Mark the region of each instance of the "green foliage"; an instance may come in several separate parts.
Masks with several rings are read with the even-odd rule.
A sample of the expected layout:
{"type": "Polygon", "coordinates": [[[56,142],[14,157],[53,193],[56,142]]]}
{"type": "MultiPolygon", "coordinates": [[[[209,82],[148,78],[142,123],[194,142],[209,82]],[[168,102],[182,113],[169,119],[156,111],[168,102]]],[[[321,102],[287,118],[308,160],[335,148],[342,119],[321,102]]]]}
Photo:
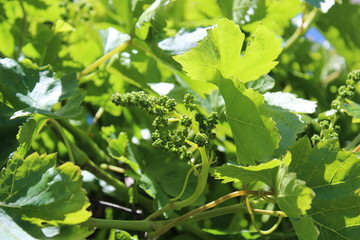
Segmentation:
{"type": "Polygon", "coordinates": [[[311,148],[310,144],[307,138],[303,138],[296,144],[295,144],[291,151],[293,159],[288,169],[297,173],[298,178],[306,181],[307,185],[315,191],[315,198],[313,199],[311,208],[308,212],[321,235],[330,239],[349,239],[356,238],[356,231],[359,227],[359,215],[353,213],[359,211],[360,207],[359,203],[360,197],[357,193],[359,182],[358,172],[359,164],[359,159],[354,153],[339,149],[339,143],[334,139],[319,143],[315,148],[311,148]]]}
{"type": "MultiPolygon", "coordinates": [[[[0,195],[2,218],[9,220],[9,218],[23,220],[44,227],[48,224],[59,226],[65,224],[77,224],[86,221],[92,214],[85,209],[89,206],[88,200],[81,186],[81,180],[80,169],[72,163],[67,163],[55,168],[56,160],[55,154],[47,155],[39,155],[35,153],[24,159],[16,155],[12,159],[8,161],[6,168],[2,169],[0,177],[1,188],[0,195]]],[[[26,237],[30,237],[25,231],[11,229],[11,224],[2,230],[2,238],[9,237],[14,240],[16,234],[22,234],[26,237]]]]}
{"type": "Polygon", "coordinates": [[[249,239],[357,239],[360,226],[359,170],[359,125],[360,81],[359,40],[360,4],[351,0],[337,1],[325,9],[325,1],[275,0],[180,0],[63,1],[57,0],[0,1],[0,239],[95,239],[249,239]]]}
{"type": "Polygon", "coordinates": [[[240,163],[254,165],[256,160],[262,162],[267,161],[272,154],[274,150],[278,148],[280,139],[275,123],[269,116],[268,112],[265,105],[263,96],[251,89],[245,89],[241,82],[236,88],[232,81],[228,79],[222,79],[220,83],[220,90],[223,97],[224,97],[226,109],[226,116],[234,134],[234,138],[237,149],[237,155],[240,163]],[[263,139],[259,143],[258,139],[263,139]],[[238,106],[244,106],[241,108],[238,106]]]}
{"type": "Polygon", "coordinates": [[[199,46],[184,54],[174,58],[182,64],[184,70],[195,80],[210,81],[219,84],[219,74],[221,74],[226,78],[230,78],[240,80],[244,83],[258,79],[262,75],[268,73],[277,63],[273,61],[281,52],[280,46],[281,40],[276,38],[275,34],[271,32],[261,25],[253,32],[251,44],[248,45],[243,57],[239,56],[241,51],[245,36],[235,24],[226,19],[220,19],[217,25],[214,29],[208,30],[208,37],[199,42],[199,46]]]}
{"type": "Polygon", "coordinates": [[[83,91],[77,91],[76,86],[77,84],[75,74],[70,74],[58,79],[54,79],[54,73],[48,70],[41,70],[36,66],[29,62],[25,62],[23,66],[11,59],[0,59],[0,90],[3,94],[3,96],[17,111],[13,114],[12,118],[27,116],[31,114],[36,113],[57,118],[71,118],[77,116],[81,111],[80,105],[85,95],[83,91]],[[54,113],[49,110],[58,102],[65,100],[68,99],[68,102],[60,109],[54,113]]]}

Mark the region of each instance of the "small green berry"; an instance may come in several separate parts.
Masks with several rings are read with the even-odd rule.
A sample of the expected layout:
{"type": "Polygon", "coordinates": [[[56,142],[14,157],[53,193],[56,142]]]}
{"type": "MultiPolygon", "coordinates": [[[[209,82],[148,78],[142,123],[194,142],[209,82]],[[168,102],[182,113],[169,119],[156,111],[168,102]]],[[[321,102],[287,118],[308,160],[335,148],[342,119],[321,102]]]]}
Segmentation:
{"type": "Polygon", "coordinates": [[[181,125],[185,127],[190,127],[192,123],[192,122],[191,118],[187,115],[183,114],[181,117],[180,122],[181,125]]]}
{"type": "Polygon", "coordinates": [[[359,81],[360,79],[360,69],[356,70],[355,70],[349,73],[348,75],[348,79],[351,79],[355,81],[359,81]]]}
{"type": "Polygon", "coordinates": [[[194,139],[194,142],[200,147],[204,147],[208,142],[208,138],[206,134],[202,133],[198,134],[197,134],[194,139]]]}
{"type": "Polygon", "coordinates": [[[185,108],[191,111],[195,110],[196,107],[195,100],[194,96],[188,93],[184,95],[183,102],[185,106],[185,108]]]}

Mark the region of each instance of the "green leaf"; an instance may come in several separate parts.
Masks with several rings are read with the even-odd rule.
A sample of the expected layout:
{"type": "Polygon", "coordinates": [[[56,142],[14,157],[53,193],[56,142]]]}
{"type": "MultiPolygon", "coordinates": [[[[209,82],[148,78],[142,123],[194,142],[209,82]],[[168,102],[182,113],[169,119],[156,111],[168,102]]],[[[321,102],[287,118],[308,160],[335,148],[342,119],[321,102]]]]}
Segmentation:
{"type": "Polygon", "coordinates": [[[265,99],[268,104],[283,108],[293,112],[304,113],[314,113],[316,108],[316,102],[299,98],[294,94],[290,93],[280,92],[268,92],[263,95],[265,99]]]}
{"type": "Polygon", "coordinates": [[[217,179],[223,180],[222,183],[235,182],[242,182],[246,184],[258,181],[262,182],[273,188],[274,188],[275,179],[278,168],[283,161],[277,159],[255,166],[246,167],[233,164],[228,164],[218,167],[212,168],[212,175],[217,179]]]}
{"type": "Polygon", "coordinates": [[[291,149],[293,160],[289,167],[289,171],[295,171],[299,179],[306,181],[308,186],[312,188],[316,195],[312,203],[312,208],[308,211],[308,215],[311,216],[323,239],[356,239],[360,228],[360,197],[357,192],[360,185],[360,179],[359,174],[360,168],[359,159],[355,153],[339,149],[339,144],[336,139],[331,139],[324,142],[320,142],[315,148],[311,148],[310,142],[308,138],[303,138],[291,149]]]}
{"type": "Polygon", "coordinates": [[[11,57],[15,48],[15,41],[14,37],[11,32],[11,25],[9,24],[10,23],[5,21],[0,23],[0,52],[4,54],[6,56],[11,57]]]}
{"type": "Polygon", "coordinates": [[[85,221],[92,215],[86,209],[90,204],[84,192],[81,188],[81,178],[80,169],[72,163],[68,162],[56,168],[56,158],[55,154],[39,156],[36,152],[24,159],[16,155],[9,161],[6,168],[1,170],[0,177],[0,209],[3,209],[9,216],[21,216],[21,219],[31,222],[40,226],[44,223],[48,223],[53,225],[66,224],[77,224],[85,221]]]}
{"type": "Polygon", "coordinates": [[[198,46],[194,48],[182,55],[174,56],[175,60],[182,64],[184,70],[191,77],[196,80],[211,81],[218,84],[219,72],[226,78],[237,79],[245,83],[251,81],[258,79],[262,75],[266,74],[278,63],[273,60],[277,58],[281,51],[281,39],[277,38],[275,34],[271,32],[263,26],[259,26],[252,36],[252,41],[247,47],[243,56],[240,56],[241,51],[244,40],[244,35],[236,25],[232,21],[221,18],[218,22],[217,26],[213,29],[208,30],[208,36],[199,42],[198,46]]]}
{"type": "Polygon", "coordinates": [[[290,220],[294,228],[296,234],[299,240],[317,240],[318,238],[319,232],[317,228],[315,226],[313,221],[311,217],[307,216],[300,218],[290,218],[290,220]]]}
{"type": "Polygon", "coordinates": [[[275,81],[271,76],[267,75],[263,75],[258,79],[257,80],[246,83],[246,88],[252,88],[252,89],[261,93],[264,93],[272,89],[275,85],[275,81]]]}
{"type": "Polygon", "coordinates": [[[73,26],[72,26],[68,23],[61,19],[60,19],[55,22],[54,31],[55,33],[60,32],[69,32],[75,30],[73,26]]]}
{"type": "Polygon", "coordinates": [[[137,4],[133,2],[135,1],[127,0],[124,0],[120,1],[115,1],[113,2],[115,9],[116,7],[117,17],[121,18],[120,19],[119,23],[120,25],[120,29],[124,32],[128,33],[129,35],[132,31],[134,26],[133,21],[133,15],[132,8],[132,4],[137,4]]]}
{"type": "Polygon", "coordinates": [[[131,161],[125,157],[125,153],[127,145],[129,141],[126,133],[122,132],[118,135],[118,137],[119,138],[110,140],[107,149],[110,156],[128,165],[133,169],[135,173],[139,173],[139,165],[135,162],[131,161]]]}
{"type": "Polygon", "coordinates": [[[360,5],[347,0],[340,4],[335,4],[327,13],[322,15],[316,23],[317,26],[321,31],[324,36],[331,44],[336,50],[339,54],[345,58],[348,69],[355,69],[360,68],[360,33],[358,30],[358,22],[360,22],[360,5]]]}
{"type": "Polygon", "coordinates": [[[124,231],[120,231],[122,230],[118,231],[115,234],[115,240],[137,240],[137,238],[133,238],[128,232],[124,231]]]}
{"type": "Polygon", "coordinates": [[[291,19],[297,15],[302,11],[301,0],[284,0],[280,1],[274,0],[270,0],[266,1],[258,1],[251,6],[254,13],[247,18],[251,20],[245,21],[250,23],[242,24],[242,27],[245,31],[252,32],[261,24],[265,26],[272,31],[276,32],[278,35],[282,36],[287,28],[291,23],[291,19]]]}
{"type": "Polygon", "coordinates": [[[86,92],[82,90],[79,90],[75,93],[69,98],[64,106],[51,115],[55,117],[68,118],[74,118],[78,116],[81,113],[82,109],[81,105],[83,101],[86,94],[86,92]]]}
{"type": "Polygon", "coordinates": [[[278,62],[274,61],[278,56],[281,52],[281,44],[282,40],[277,37],[275,33],[269,30],[263,25],[259,25],[256,29],[251,36],[251,40],[246,49],[244,56],[240,60],[238,67],[234,76],[241,80],[241,81],[246,82],[258,79],[261,76],[268,73],[270,70],[276,66],[278,62]]]}
{"type": "Polygon", "coordinates": [[[217,82],[218,74],[219,70],[225,77],[229,77],[234,74],[232,71],[240,65],[236,64],[240,61],[240,53],[245,36],[236,25],[232,22],[230,20],[221,18],[218,22],[217,26],[213,29],[208,30],[208,36],[199,42],[197,47],[193,48],[189,51],[181,55],[175,56],[175,60],[179,62],[190,77],[197,80],[217,82]]]}
{"type": "Polygon", "coordinates": [[[17,148],[16,154],[24,158],[30,149],[32,143],[33,143],[34,139],[45,125],[47,121],[46,117],[40,115],[38,115],[33,118],[34,119],[30,119],[25,123],[21,126],[19,132],[16,137],[18,141],[19,145],[18,150],[17,148]]]}
{"type": "Polygon", "coordinates": [[[18,239],[27,240],[34,240],[37,238],[35,238],[30,235],[13,220],[12,217],[7,214],[4,210],[0,208],[0,237],[1,239],[14,240],[20,240],[18,239]]]}
{"type": "Polygon", "coordinates": [[[271,117],[275,122],[280,134],[281,138],[279,145],[279,148],[276,149],[274,155],[275,157],[279,157],[287,152],[288,148],[293,145],[296,141],[297,135],[305,130],[305,123],[301,120],[299,116],[291,112],[285,110],[281,108],[269,105],[267,109],[269,112],[271,117]]]}
{"type": "Polygon", "coordinates": [[[304,181],[300,180],[296,178],[296,173],[289,173],[287,165],[281,165],[278,171],[276,179],[276,197],[277,203],[282,211],[284,211],[289,217],[294,218],[299,218],[306,214],[306,211],[310,209],[312,200],[314,197],[314,193],[311,188],[307,187],[304,181]]]}
{"type": "Polygon", "coordinates": [[[27,62],[27,66],[21,65],[14,60],[10,59],[0,59],[0,89],[5,99],[7,99],[17,111],[12,117],[13,118],[25,116],[36,113],[52,117],[64,118],[77,116],[81,111],[80,105],[85,95],[85,92],[77,90],[77,83],[75,74],[66,75],[60,79],[55,79],[54,74],[47,70],[40,71],[36,66],[30,66],[27,62]],[[68,98],[70,98],[63,108],[54,113],[50,111],[53,105],[68,98]]]}
{"type": "Polygon", "coordinates": [[[158,11],[163,7],[170,3],[172,1],[166,0],[155,0],[153,4],[148,7],[141,15],[138,20],[136,24],[137,27],[139,27],[146,22],[148,22],[153,19],[155,18],[157,11],[158,11]]]}
{"type": "Polygon", "coordinates": [[[148,33],[150,26],[150,21],[153,20],[157,21],[159,25],[164,26],[166,25],[165,19],[158,17],[162,9],[166,6],[172,2],[169,0],[155,0],[140,16],[136,24],[136,32],[138,37],[142,39],[145,39],[148,33]]]}
{"type": "MultiPolygon", "coordinates": [[[[170,198],[178,196],[182,189],[185,177],[190,169],[189,165],[187,163],[179,161],[177,155],[164,152],[156,152],[151,150],[149,142],[142,142],[142,144],[138,146],[134,145],[130,145],[128,158],[140,166],[141,172],[137,178],[140,187],[150,196],[154,198],[153,202],[156,209],[158,209],[168,203],[170,198]]],[[[188,181],[188,186],[185,191],[183,196],[179,199],[185,199],[193,193],[196,187],[197,177],[192,173],[188,181]]],[[[204,202],[204,198],[202,195],[194,204],[198,205],[204,202]]]]}
{"type": "Polygon", "coordinates": [[[251,89],[245,89],[243,85],[239,82],[237,87],[230,79],[221,79],[219,87],[222,95],[225,101],[226,111],[226,116],[232,130],[236,146],[239,163],[254,165],[258,161],[266,161],[273,153],[275,149],[279,147],[280,137],[274,121],[270,118],[264,102],[263,96],[251,89]]]}
{"type": "Polygon", "coordinates": [[[16,139],[16,135],[18,134],[19,128],[25,119],[21,118],[15,119],[10,119],[14,112],[14,110],[6,105],[4,103],[0,102],[0,167],[2,167],[5,163],[10,154],[14,151],[15,151],[19,144],[18,143],[16,139]]]}
{"type": "Polygon", "coordinates": [[[345,104],[343,106],[345,110],[349,115],[353,117],[351,122],[358,123],[360,122],[360,104],[357,103],[347,99],[345,104]]]}
{"type": "Polygon", "coordinates": [[[296,173],[289,172],[287,165],[291,163],[291,155],[289,152],[282,161],[276,159],[266,163],[255,166],[245,167],[232,164],[229,164],[213,168],[212,175],[217,179],[222,179],[223,183],[234,182],[241,182],[248,184],[253,182],[260,181],[266,184],[274,191],[276,200],[281,210],[285,212],[290,218],[294,218],[294,221],[301,221],[303,224],[302,218],[310,208],[312,200],[314,197],[314,191],[305,185],[305,181],[300,180],[296,178],[296,173]]]}
{"type": "Polygon", "coordinates": [[[241,21],[244,21],[246,16],[248,16],[248,12],[250,7],[252,7],[256,6],[256,3],[254,1],[248,0],[233,0],[232,11],[233,19],[235,23],[241,23],[241,21]]]}
{"type": "Polygon", "coordinates": [[[13,217],[9,215],[2,209],[0,209],[0,239],[13,240],[20,240],[18,239],[27,240],[44,239],[61,240],[66,239],[77,240],[81,240],[92,234],[95,230],[75,225],[63,225],[59,227],[52,226],[48,226],[40,228],[37,226],[28,222],[21,220],[20,217],[13,217]]]}

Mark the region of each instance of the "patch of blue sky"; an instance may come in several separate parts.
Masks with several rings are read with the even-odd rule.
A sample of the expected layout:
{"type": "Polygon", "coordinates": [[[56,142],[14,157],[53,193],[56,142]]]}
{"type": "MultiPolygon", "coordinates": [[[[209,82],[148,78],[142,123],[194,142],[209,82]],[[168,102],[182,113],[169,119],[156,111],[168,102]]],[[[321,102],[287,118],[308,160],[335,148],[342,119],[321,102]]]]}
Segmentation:
{"type": "MultiPolygon", "coordinates": [[[[314,42],[318,43],[327,49],[331,49],[332,47],[328,40],[326,39],[318,29],[314,27],[310,27],[306,33],[305,32],[305,37],[311,41],[314,42]]],[[[299,27],[302,23],[302,14],[300,14],[298,15],[292,19],[292,22],[295,26],[299,27]]]]}

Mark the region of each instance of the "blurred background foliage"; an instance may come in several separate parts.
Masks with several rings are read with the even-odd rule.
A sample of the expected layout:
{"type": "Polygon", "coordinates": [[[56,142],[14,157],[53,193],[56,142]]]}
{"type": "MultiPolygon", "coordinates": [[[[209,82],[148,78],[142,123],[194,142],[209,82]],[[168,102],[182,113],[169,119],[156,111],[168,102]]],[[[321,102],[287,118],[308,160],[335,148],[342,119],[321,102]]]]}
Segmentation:
{"type": "MultiPolygon", "coordinates": [[[[159,172],[164,159],[170,159],[174,156],[149,150],[151,124],[152,120],[139,110],[117,108],[109,101],[112,93],[140,90],[157,95],[166,94],[180,101],[184,93],[189,91],[196,95],[205,112],[217,111],[224,113],[224,103],[212,84],[190,80],[181,70],[181,66],[171,57],[180,54],[195,46],[197,42],[206,36],[206,29],[212,27],[221,16],[232,19],[248,37],[259,24],[263,24],[282,38],[284,49],[278,60],[279,64],[269,74],[275,81],[274,91],[292,92],[303,98],[316,101],[318,105],[316,113],[305,119],[309,124],[305,132],[310,136],[318,131],[317,117],[329,109],[339,86],[344,84],[348,72],[360,68],[360,2],[355,0],[331,1],[269,0],[121,0],[74,0],[70,1],[50,0],[0,0],[0,58],[11,58],[21,61],[27,58],[39,66],[50,65],[58,76],[72,72],[80,73],[99,58],[133,37],[130,45],[123,53],[114,55],[94,71],[79,77],[79,86],[86,90],[85,107],[80,116],[70,121],[69,132],[73,126],[78,128],[96,143],[107,157],[114,150],[109,142],[118,141],[127,147],[116,151],[123,151],[132,163],[128,177],[121,175],[125,182],[134,178],[148,195],[157,197],[160,205],[168,201],[168,196],[175,196],[183,184],[181,178],[189,169],[185,164],[165,160],[169,167],[159,172]],[[135,170],[140,166],[143,171],[141,177],[135,170]],[[174,175],[173,181],[166,180],[168,175],[174,175]],[[120,132],[127,133],[125,138],[120,132]],[[319,5],[319,9],[310,4],[319,5]]],[[[251,225],[241,212],[231,218],[224,216],[195,223],[224,239],[230,239],[227,234],[234,233],[231,237],[238,239],[270,239],[245,230],[251,225]]],[[[104,199],[110,202],[114,201],[114,192],[112,188],[88,173],[84,173],[85,187],[89,194],[94,216],[120,219],[129,217],[127,212],[111,208],[99,202],[104,199]]],[[[39,152],[58,152],[61,159],[68,159],[65,145],[52,139],[60,138],[46,126],[31,147],[39,152]]],[[[351,117],[343,117],[339,123],[341,127],[340,142],[343,147],[352,147],[359,142],[359,126],[351,122],[351,117]]],[[[220,148],[218,154],[224,158],[234,159],[235,149],[227,123],[222,121],[217,130],[220,148]]],[[[229,187],[212,180],[209,184],[212,190],[206,197],[211,200],[230,191],[229,187]]],[[[15,135],[22,119],[11,122],[13,129],[1,132],[1,139],[14,139],[6,143],[16,147],[15,135]]],[[[100,230],[91,239],[113,239],[115,232],[100,230]]],[[[286,229],[290,225],[285,221],[279,230],[278,237],[295,237],[286,229]]],[[[1,126],[10,126],[3,116],[12,116],[8,107],[2,106],[1,126]]],[[[185,233],[172,238],[176,240],[198,238],[185,233]]],[[[264,228],[272,226],[274,221],[260,218],[264,228]]],[[[129,164],[111,159],[115,164],[123,167],[129,164]]],[[[135,219],[143,217],[140,212],[130,216],[135,219]]],[[[360,102],[360,94],[355,94],[354,102],[360,102]]],[[[196,205],[203,203],[206,199],[202,199],[196,205]]],[[[61,102],[53,108],[60,108],[61,102]]],[[[360,85],[355,87],[360,93],[360,85]]]]}

